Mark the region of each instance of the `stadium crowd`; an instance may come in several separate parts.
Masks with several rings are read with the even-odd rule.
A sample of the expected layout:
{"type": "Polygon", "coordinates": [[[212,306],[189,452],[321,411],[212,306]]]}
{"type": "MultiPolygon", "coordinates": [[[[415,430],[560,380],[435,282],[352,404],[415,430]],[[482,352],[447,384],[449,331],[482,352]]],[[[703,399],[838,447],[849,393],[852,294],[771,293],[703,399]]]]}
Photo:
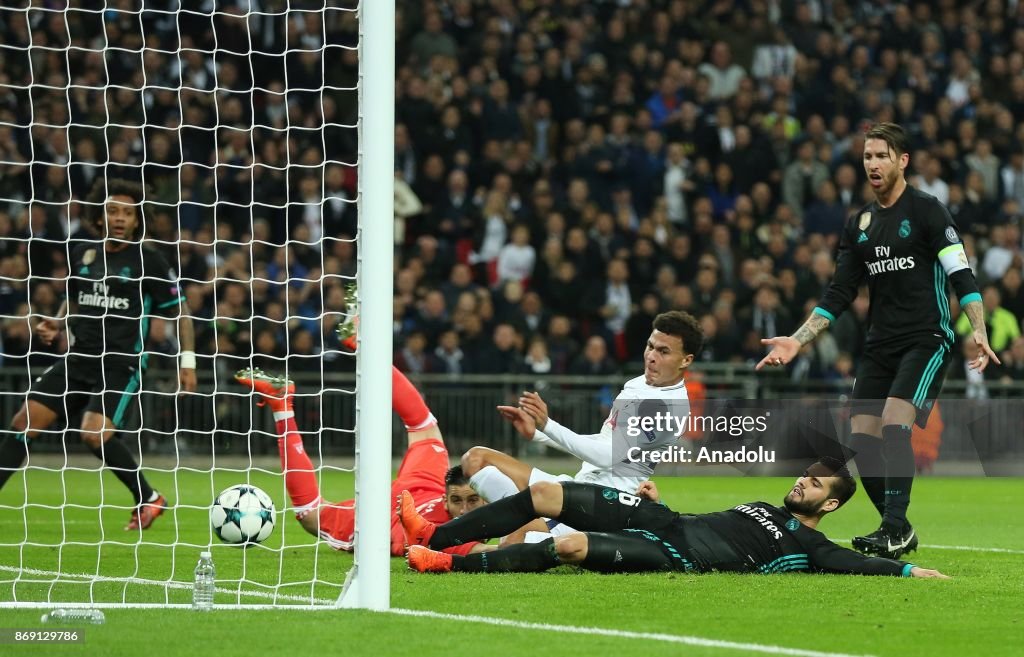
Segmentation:
{"type": "MultiPolygon", "coordinates": [[[[394,315],[396,362],[405,372],[613,374],[639,361],[652,318],[665,309],[687,310],[699,318],[707,336],[700,362],[757,362],[764,354],[759,338],[790,333],[806,317],[832,274],[839,231],[847,217],[872,197],[860,162],[866,123],[896,120],[912,134],[911,183],[945,202],[960,228],[984,297],[992,345],[1005,362],[985,376],[1024,380],[1022,219],[1024,210],[1024,2],[781,0],[398,0],[395,150],[396,252],[394,315]]],[[[107,12],[0,9],[0,310],[3,365],[48,349],[32,340],[25,316],[54,314],[64,289],[67,239],[86,239],[81,202],[98,175],[129,177],[148,184],[147,236],[178,268],[197,329],[197,350],[228,368],[286,358],[290,369],[318,369],[321,351],[348,368],[333,330],[346,309],[345,283],[355,274],[357,21],[350,4],[324,11],[300,0],[240,0],[176,13],[177,1],[148,2],[141,16],[112,1],[107,12]]],[[[862,346],[869,309],[864,295],[789,368],[791,378],[849,381],[862,346]]],[[[173,353],[166,327],[154,321],[150,349],[173,353]]]]}

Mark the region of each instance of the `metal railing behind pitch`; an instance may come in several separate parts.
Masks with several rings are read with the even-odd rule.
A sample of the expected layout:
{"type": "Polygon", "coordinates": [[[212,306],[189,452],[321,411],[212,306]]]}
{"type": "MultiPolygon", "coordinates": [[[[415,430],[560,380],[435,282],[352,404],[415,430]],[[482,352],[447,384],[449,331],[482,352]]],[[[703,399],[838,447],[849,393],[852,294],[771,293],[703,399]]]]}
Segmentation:
{"type": "MultiPolygon", "coordinates": [[[[539,390],[549,405],[551,416],[582,433],[597,432],[626,376],[603,378],[555,376],[435,375],[411,377],[425,397],[440,426],[453,456],[478,443],[518,455],[531,450],[497,414],[498,404],[514,404],[522,390],[539,390]]],[[[215,448],[218,454],[276,455],[277,450],[272,417],[268,410],[256,408],[244,391],[220,373],[199,370],[199,388],[195,394],[176,395],[176,372],[151,368],[146,373],[140,398],[141,411],[127,421],[124,433],[139,436],[141,449],[154,454],[205,455],[215,448]]],[[[1024,405],[1006,400],[1024,400],[1024,383],[987,382],[985,393],[990,401],[966,401],[967,382],[951,379],[945,382],[942,395],[943,415],[950,430],[943,433],[943,457],[968,458],[980,449],[998,449],[1013,457],[1024,458],[1024,418],[1013,409],[1024,405]],[[989,403],[996,410],[984,413],[983,445],[978,445],[979,435],[965,436],[954,428],[979,415],[980,405],[989,403]]],[[[295,404],[297,422],[307,441],[315,440],[324,455],[349,456],[353,453],[354,376],[348,373],[292,372],[298,391],[295,404]]],[[[780,375],[756,375],[748,365],[702,364],[698,371],[708,398],[755,399],[772,400],[818,398],[838,404],[850,393],[849,385],[823,382],[793,382],[780,375]]],[[[28,379],[23,368],[0,368],[0,421],[6,425],[23,401],[28,379]]],[[[79,419],[73,417],[69,431],[63,417],[48,433],[34,441],[33,451],[59,452],[64,439],[72,452],[82,449],[75,429],[79,419]]],[[[404,445],[402,424],[396,420],[394,427],[395,454],[400,454],[404,445]]]]}

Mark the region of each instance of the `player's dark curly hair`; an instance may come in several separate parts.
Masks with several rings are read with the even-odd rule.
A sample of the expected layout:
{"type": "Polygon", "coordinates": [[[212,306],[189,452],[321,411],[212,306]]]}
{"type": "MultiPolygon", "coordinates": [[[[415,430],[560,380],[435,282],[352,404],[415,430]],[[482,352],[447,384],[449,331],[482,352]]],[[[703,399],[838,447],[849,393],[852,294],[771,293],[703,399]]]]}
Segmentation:
{"type": "Polygon", "coordinates": [[[104,210],[107,199],[113,196],[126,196],[131,198],[135,203],[138,219],[138,224],[132,238],[137,239],[142,233],[144,220],[143,207],[145,196],[145,189],[142,184],[125,179],[115,178],[108,179],[97,178],[85,200],[84,218],[87,224],[100,236],[104,236],[104,210]]]}
{"type": "Polygon", "coordinates": [[[466,476],[460,464],[447,469],[444,480],[446,489],[452,486],[465,486],[469,485],[469,477],[466,476]]]}
{"type": "Polygon", "coordinates": [[[844,462],[834,457],[823,456],[814,464],[824,471],[825,476],[829,476],[834,478],[831,484],[830,495],[839,501],[837,509],[847,502],[855,493],[857,489],[856,481],[844,462]]]}
{"type": "Polygon", "coordinates": [[[703,330],[698,320],[692,315],[684,311],[669,311],[657,315],[653,322],[653,328],[663,333],[681,338],[684,354],[698,355],[702,349],[704,338],[703,330]]]}

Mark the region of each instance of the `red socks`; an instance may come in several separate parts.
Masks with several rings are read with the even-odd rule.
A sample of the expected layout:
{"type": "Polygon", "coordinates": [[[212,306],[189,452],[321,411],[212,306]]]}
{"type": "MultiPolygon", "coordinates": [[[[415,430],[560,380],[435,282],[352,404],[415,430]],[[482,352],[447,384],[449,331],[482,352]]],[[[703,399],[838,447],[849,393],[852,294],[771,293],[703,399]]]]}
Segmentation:
{"type": "MultiPolygon", "coordinates": [[[[301,517],[318,506],[322,501],[314,467],[304,448],[293,414],[291,410],[274,413],[276,427],[279,438],[278,443],[282,469],[284,473],[286,487],[297,516],[301,517]]],[[[396,368],[392,367],[393,406],[408,430],[419,431],[436,425],[436,421],[420,394],[408,379],[396,368]]]]}
{"type": "Polygon", "coordinates": [[[436,420],[431,413],[419,392],[400,370],[392,365],[392,382],[393,408],[398,413],[406,428],[411,431],[417,431],[424,430],[436,424],[436,420]]]}
{"type": "Polygon", "coordinates": [[[321,500],[318,484],[313,464],[306,453],[292,412],[279,413],[287,417],[279,418],[279,414],[275,412],[275,423],[279,436],[278,445],[282,468],[285,478],[285,484],[297,516],[300,517],[315,509],[321,500]]]}

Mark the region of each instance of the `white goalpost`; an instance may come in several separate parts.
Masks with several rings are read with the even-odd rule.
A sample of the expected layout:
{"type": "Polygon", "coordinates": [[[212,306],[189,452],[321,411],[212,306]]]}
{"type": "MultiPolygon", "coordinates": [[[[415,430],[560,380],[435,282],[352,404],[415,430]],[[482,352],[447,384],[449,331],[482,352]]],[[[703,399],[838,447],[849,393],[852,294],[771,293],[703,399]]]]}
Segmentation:
{"type": "Polygon", "coordinates": [[[390,491],[391,455],[391,426],[392,292],[394,209],[394,53],[395,9],[393,0],[373,1],[362,0],[360,16],[360,108],[360,170],[360,253],[359,274],[360,342],[357,366],[356,545],[355,565],[340,602],[344,606],[386,610],[390,604],[390,521],[394,503],[384,491],[390,491]]]}
{"type": "Polygon", "coordinates": [[[26,444],[22,466],[0,470],[0,608],[111,607],[190,608],[193,570],[201,551],[212,549],[216,570],[216,608],[386,609],[390,606],[392,304],[394,156],[395,0],[228,0],[86,3],[59,10],[18,0],[0,5],[0,445],[26,444]],[[255,407],[258,397],[235,381],[234,372],[257,367],[296,381],[295,418],[324,502],[341,501],[355,483],[355,532],[351,544],[312,536],[299,525],[277,452],[279,433],[269,409],[255,407]],[[56,316],[62,297],[84,281],[100,286],[114,278],[138,286],[144,316],[131,318],[112,297],[103,302],[102,320],[131,319],[142,328],[139,350],[104,333],[102,354],[139,358],[138,374],[127,389],[114,383],[103,359],[84,372],[65,331],[51,347],[32,335],[39,320],[56,316]],[[95,181],[141,181],[145,190],[141,244],[169,263],[195,331],[196,355],[182,358],[181,324],[150,301],[148,290],[175,285],[167,271],[113,272],[102,236],[87,229],[88,193],[95,181]],[[96,408],[119,423],[113,440],[124,445],[153,489],[167,499],[166,510],[145,531],[122,529],[138,502],[104,457],[82,446],[83,411],[96,408]],[[263,543],[244,549],[221,543],[210,526],[209,509],[221,489],[245,483],[266,490],[276,506],[275,529],[263,543]],[[33,437],[8,426],[48,367],[68,363],[63,392],[47,392],[56,421],[33,437]],[[355,312],[359,315],[358,347],[354,353],[339,344],[334,327],[355,312]],[[179,389],[180,364],[195,361],[199,388],[190,394],[179,389]],[[72,270],[74,254],[85,248],[102,273],[72,270]],[[99,408],[76,393],[89,377],[98,382],[99,408]],[[346,302],[346,287],[358,282],[356,309],[346,302]],[[352,556],[331,548],[341,543],[351,546],[352,556]]]}

